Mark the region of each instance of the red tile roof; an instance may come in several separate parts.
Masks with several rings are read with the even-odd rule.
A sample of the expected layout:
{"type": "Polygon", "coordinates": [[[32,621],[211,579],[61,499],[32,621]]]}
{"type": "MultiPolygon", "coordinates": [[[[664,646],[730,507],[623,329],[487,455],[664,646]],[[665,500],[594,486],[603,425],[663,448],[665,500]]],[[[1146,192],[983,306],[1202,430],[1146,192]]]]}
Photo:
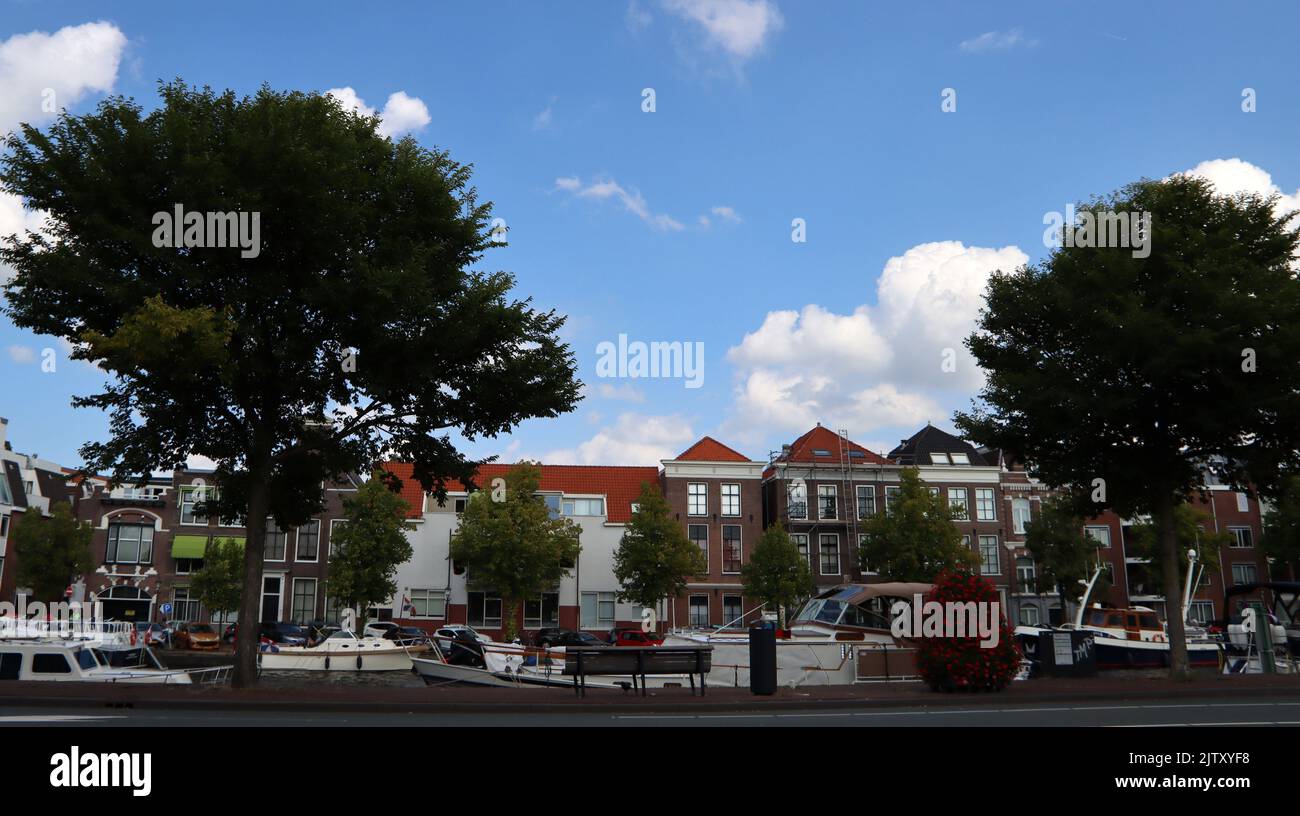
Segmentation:
{"type": "MultiPolygon", "coordinates": [[[[604,495],[607,499],[606,514],[610,522],[625,523],[631,519],[631,504],[638,500],[643,481],[658,487],[658,467],[630,466],[544,465],[539,465],[541,472],[540,490],[576,494],[604,495]]],[[[414,510],[408,513],[409,518],[420,518],[423,505],[423,491],[417,481],[412,478],[413,468],[409,463],[386,463],[385,468],[403,481],[401,495],[414,510]]],[[[485,464],[479,468],[475,480],[480,490],[489,487],[491,479],[505,475],[513,465],[505,464],[485,464]]],[[[450,492],[464,492],[466,486],[455,480],[448,480],[445,488],[450,492]]]]}
{"type": "Polygon", "coordinates": [[[749,458],[729,447],[708,436],[704,436],[685,451],[676,457],[677,461],[724,461],[751,462],[749,458]]]}
{"type": "MultiPolygon", "coordinates": [[[[827,463],[840,464],[840,436],[828,428],[818,425],[792,442],[790,452],[779,457],[785,461],[807,463],[827,463]],[[812,452],[816,449],[829,451],[830,456],[817,456],[812,452]]],[[[849,450],[858,451],[864,455],[852,457],[850,461],[854,463],[881,464],[892,464],[889,460],[849,440],[847,446],[849,450]]]]}

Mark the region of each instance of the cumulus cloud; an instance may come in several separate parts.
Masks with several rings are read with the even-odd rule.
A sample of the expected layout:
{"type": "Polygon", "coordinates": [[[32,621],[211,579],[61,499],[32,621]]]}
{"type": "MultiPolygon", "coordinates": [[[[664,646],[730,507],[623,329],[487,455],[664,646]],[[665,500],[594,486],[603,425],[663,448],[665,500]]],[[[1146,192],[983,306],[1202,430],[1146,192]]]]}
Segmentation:
{"type": "Polygon", "coordinates": [[[612,400],[619,400],[637,403],[644,403],[646,398],[644,393],[630,384],[625,384],[616,386],[608,383],[601,383],[596,386],[595,392],[600,398],[612,400]]]}
{"type": "Polygon", "coordinates": [[[375,109],[369,106],[359,96],[351,86],[330,89],[326,93],[338,100],[343,107],[368,117],[378,115],[381,121],[377,130],[380,135],[394,138],[404,134],[420,130],[432,121],[426,105],[421,99],[407,95],[404,91],[393,92],[388,98],[383,110],[377,113],[375,109]]]}
{"type": "MultiPolygon", "coordinates": [[[[24,209],[22,199],[16,195],[0,192],[0,243],[4,242],[11,236],[23,236],[27,231],[42,232],[47,228],[47,213],[40,211],[32,211],[24,209]]],[[[0,264],[0,287],[13,277],[13,269],[6,264],[0,264]]]]}
{"type": "Polygon", "coordinates": [[[35,361],[35,352],[31,347],[20,345],[9,345],[6,350],[10,358],[14,363],[21,364],[29,364],[35,361]]]}
{"type": "Polygon", "coordinates": [[[745,60],[760,52],[771,37],[783,28],[784,20],[776,3],[769,0],[663,0],[662,5],[666,10],[698,27],[707,43],[722,50],[734,59],[745,60]]]}
{"type": "Polygon", "coordinates": [[[554,107],[559,97],[552,97],[550,101],[545,108],[536,114],[533,119],[532,129],[536,131],[548,130],[553,127],[554,119],[554,107]]]}
{"type": "Polygon", "coordinates": [[[726,223],[738,224],[744,221],[735,210],[733,207],[720,205],[712,207],[709,214],[703,214],[699,216],[698,221],[701,227],[707,228],[711,226],[712,222],[711,216],[721,222],[726,223]]]}
{"type": "Polygon", "coordinates": [[[569,193],[579,198],[602,201],[611,199],[621,203],[625,210],[632,213],[653,228],[662,231],[680,231],[685,227],[669,215],[653,213],[641,193],[634,188],[626,188],[612,180],[597,181],[584,185],[579,177],[560,177],[555,180],[555,190],[569,193]]]}
{"type": "Polygon", "coordinates": [[[1037,44],[1037,40],[1027,40],[1019,27],[1006,31],[990,31],[973,38],[963,41],[959,45],[960,50],[969,53],[983,53],[1006,50],[1020,46],[1031,47],[1037,44]]]}
{"type": "Polygon", "coordinates": [[[0,135],[11,131],[21,122],[37,125],[53,120],[60,109],[72,106],[90,94],[108,92],[114,87],[127,38],[114,24],[102,21],[61,28],[52,34],[40,31],[14,35],[0,43],[0,111],[0,135]]]}
{"type": "MultiPolygon", "coordinates": [[[[1203,177],[1213,184],[1217,193],[1227,195],[1241,192],[1280,196],[1277,206],[1278,212],[1297,212],[1296,218],[1300,220],[1300,187],[1290,194],[1285,193],[1273,180],[1270,173],[1251,163],[1238,158],[1203,161],[1183,174],[1203,177]]],[[[1290,223],[1297,223],[1295,218],[1290,223]]]]}
{"type": "Polygon", "coordinates": [[[1028,256],[1017,247],[983,248],[949,241],[920,244],[887,262],[876,284],[876,305],[862,305],[844,315],[813,303],[800,309],[769,312],[760,326],[727,352],[740,377],[732,413],[723,428],[742,441],[753,441],[769,431],[800,432],[819,422],[861,434],[947,419],[948,397],[959,394],[963,402],[983,384],[983,375],[962,343],[974,329],[987,280],[995,270],[1010,271],[1028,262],[1028,256]]]}
{"type": "Polygon", "coordinates": [[[552,450],[542,458],[545,463],[559,464],[656,465],[663,459],[671,458],[696,439],[688,420],[678,415],[649,415],[623,412],[612,424],[599,429],[595,435],[575,448],[552,450]]]}

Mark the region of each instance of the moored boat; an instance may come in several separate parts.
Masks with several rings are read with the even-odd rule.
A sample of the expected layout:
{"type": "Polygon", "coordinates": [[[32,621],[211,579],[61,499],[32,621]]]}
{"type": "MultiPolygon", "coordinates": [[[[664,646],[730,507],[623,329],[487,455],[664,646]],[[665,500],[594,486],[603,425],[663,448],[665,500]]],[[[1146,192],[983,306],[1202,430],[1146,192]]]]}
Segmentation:
{"type": "Polygon", "coordinates": [[[285,646],[267,643],[261,645],[258,657],[261,670],[314,671],[408,671],[413,668],[412,657],[428,650],[427,644],[407,643],[376,637],[359,637],[353,632],[342,630],[334,633],[320,643],[313,646],[285,646]]]}

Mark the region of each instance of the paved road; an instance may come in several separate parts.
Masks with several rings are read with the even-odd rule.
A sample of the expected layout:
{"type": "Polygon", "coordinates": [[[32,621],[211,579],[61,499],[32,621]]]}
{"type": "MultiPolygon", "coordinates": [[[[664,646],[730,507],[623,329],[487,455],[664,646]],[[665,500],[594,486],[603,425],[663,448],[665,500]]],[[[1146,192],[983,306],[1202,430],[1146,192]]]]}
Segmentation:
{"type": "Polygon", "coordinates": [[[996,705],[960,707],[853,709],[827,711],[707,712],[618,713],[606,711],[580,711],[521,715],[517,713],[476,713],[442,714],[388,712],[261,712],[221,709],[174,709],[151,708],[139,710],[0,706],[0,726],[59,726],[83,728],[90,726],[420,726],[670,726],[674,727],[763,726],[1181,726],[1300,725],[1300,702],[1293,698],[1263,699],[1235,702],[1218,698],[1171,703],[1059,704],[996,705]]]}

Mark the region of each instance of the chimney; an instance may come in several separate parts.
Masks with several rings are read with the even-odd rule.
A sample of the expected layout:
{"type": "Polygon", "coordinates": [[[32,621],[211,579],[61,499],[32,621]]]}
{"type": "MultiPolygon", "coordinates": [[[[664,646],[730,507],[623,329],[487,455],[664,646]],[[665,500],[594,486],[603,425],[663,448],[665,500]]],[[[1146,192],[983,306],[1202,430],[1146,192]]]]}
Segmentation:
{"type": "Polygon", "coordinates": [[[0,449],[8,450],[9,446],[7,436],[8,419],[6,418],[0,417],[0,449]]]}

